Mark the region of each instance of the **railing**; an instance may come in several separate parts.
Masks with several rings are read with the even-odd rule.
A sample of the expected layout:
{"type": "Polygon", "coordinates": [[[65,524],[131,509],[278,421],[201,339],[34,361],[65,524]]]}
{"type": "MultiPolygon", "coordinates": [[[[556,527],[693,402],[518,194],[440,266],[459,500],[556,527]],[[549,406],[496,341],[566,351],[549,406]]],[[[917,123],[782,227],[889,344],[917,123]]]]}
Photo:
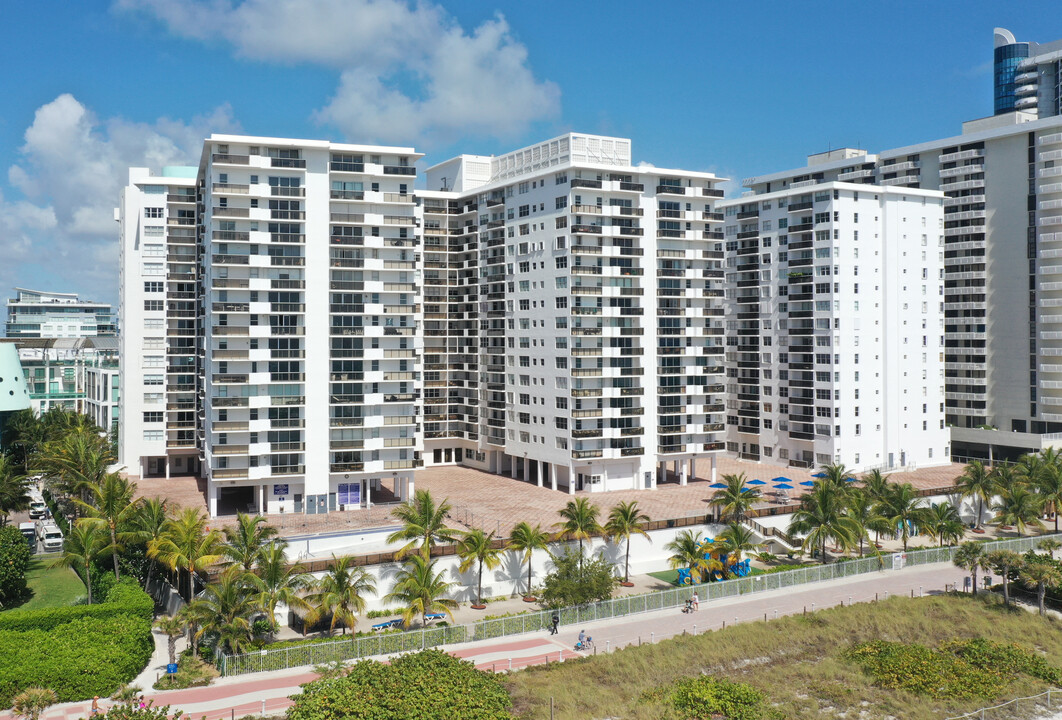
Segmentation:
{"type": "MultiPolygon", "coordinates": [[[[272,650],[265,649],[248,654],[222,655],[217,663],[221,675],[227,676],[275,670],[419,650],[442,645],[463,643],[539,631],[546,628],[554,611],[560,615],[561,625],[575,625],[682,606],[694,588],[703,602],[849,577],[886,570],[894,566],[882,555],[779,572],[627,596],[582,606],[564,608],[558,611],[546,610],[463,625],[428,628],[399,633],[351,638],[272,650]]],[[[953,561],[957,546],[906,552],[903,566],[911,566],[953,561]]],[[[984,551],[1011,550],[1019,552],[1035,548],[1046,536],[1041,535],[983,543],[984,551]]]]}
{"type": "Polygon", "coordinates": [[[965,720],[969,719],[988,720],[1021,717],[1037,717],[1047,711],[1059,707],[1057,699],[1062,698],[1062,689],[1050,689],[1038,695],[1016,698],[995,706],[985,707],[978,710],[961,715],[948,718],[945,720],[965,720]],[[1015,713],[1018,709],[1021,713],[1015,713]]]}

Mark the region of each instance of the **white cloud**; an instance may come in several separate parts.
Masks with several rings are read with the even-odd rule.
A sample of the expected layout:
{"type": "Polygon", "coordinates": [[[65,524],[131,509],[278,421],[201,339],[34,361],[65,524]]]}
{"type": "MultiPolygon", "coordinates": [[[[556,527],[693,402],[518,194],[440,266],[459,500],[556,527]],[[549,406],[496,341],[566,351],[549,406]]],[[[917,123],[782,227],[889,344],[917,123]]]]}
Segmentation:
{"type": "Polygon", "coordinates": [[[528,64],[526,47],[514,38],[506,21],[499,15],[468,32],[442,7],[425,1],[411,5],[399,0],[247,0],[241,3],[224,0],[172,2],[167,0],[116,0],[118,9],[146,11],[161,20],[174,34],[201,40],[221,39],[231,44],[239,56],[258,61],[312,63],[341,71],[334,97],[313,114],[317,120],[337,126],[350,140],[396,142],[421,146],[473,135],[515,137],[533,122],[555,116],[560,107],[560,91],[553,82],[536,80],[528,64]]]}
{"type": "Polygon", "coordinates": [[[33,122],[26,130],[18,161],[7,169],[8,183],[25,197],[14,201],[0,196],[0,235],[4,240],[0,255],[0,286],[45,284],[47,289],[81,292],[94,300],[117,301],[118,254],[117,226],[112,217],[120,189],[127,183],[129,166],[144,166],[157,170],[167,164],[197,164],[202,142],[209,133],[239,130],[227,105],[189,122],[162,118],[151,125],[118,118],[99,119],[72,95],[64,94],[37,109],[33,122]]]}

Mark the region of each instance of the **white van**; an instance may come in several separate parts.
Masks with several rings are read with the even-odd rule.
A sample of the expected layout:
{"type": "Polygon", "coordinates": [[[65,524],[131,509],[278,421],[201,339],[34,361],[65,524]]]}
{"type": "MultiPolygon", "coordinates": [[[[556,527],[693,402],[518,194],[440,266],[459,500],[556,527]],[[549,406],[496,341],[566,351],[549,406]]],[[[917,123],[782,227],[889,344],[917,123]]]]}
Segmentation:
{"type": "Polygon", "coordinates": [[[63,536],[61,530],[54,524],[50,523],[42,526],[39,533],[44,552],[57,552],[62,550],[63,546],[63,536]]]}
{"type": "Polygon", "coordinates": [[[32,519],[39,519],[45,517],[47,506],[42,499],[36,498],[38,499],[31,499],[29,506],[29,517],[32,519]]]}
{"type": "Polygon", "coordinates": [[[19,524],[19,529],[21,533],[25,538],[32,552],[36,553],[37,545],[37,535],[36,524],[32,522],[24,522],[19,524]]]}

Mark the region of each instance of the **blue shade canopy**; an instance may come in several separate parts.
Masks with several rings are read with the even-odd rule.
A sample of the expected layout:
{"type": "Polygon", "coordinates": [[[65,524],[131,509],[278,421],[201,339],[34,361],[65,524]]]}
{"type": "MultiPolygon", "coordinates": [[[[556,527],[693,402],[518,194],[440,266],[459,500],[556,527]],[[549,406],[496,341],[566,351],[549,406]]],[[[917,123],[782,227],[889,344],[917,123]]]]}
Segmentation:
{"type": "Polygon", "coordinates": [[[715,483],[709,486],[710,488],[719,489],[725,489],[728,487],[726,484],[720,483],[715,483]]]}
{"type": "Polygon", "coordinates": [[[781,489],[785,490],[794,489],[792,485],[782,483],[775,486],[776,489],[781,489]]]}
{"type": "Polygon", "coordinates": [[[816,484],[812,481],[804,481],[798,484],[802,485],[800,486],[805,486],[810,487],[815,485],[816,484]]]}
{"type": "Polygon", "coordinates": [[[746,484],[751,485],[763,485],[767,484],[763,481],[758,479],[755,479],[750,481],[746,484]]]}
{"type": "Polygon", "coordinates": [[[742,487],[741,490],[742,493],[750,492],[752,489],[753,488],[746,487],[742,487]]]}
{"type": "Polygon", "coordinates": [[[851,482],[855,482],[858,480],[854,477],[848,476],[850,477],[845,478],[845,481],[851,483],[851,482]]]}
{"type": "Polygon", "coordinates": [[[816,473],[812,474],[812,477],[819,478],[823,478],[827,477],[827,473],[821,471],[816,473]]]}
{"type": "Polygon", "coordinates": [[[774,483],[783,482],[787,483],[789,482],[793,482],[792,480],[786,477],[783,476],[779,476],[772,479],[771,482],[776,482],[774,483]]]}

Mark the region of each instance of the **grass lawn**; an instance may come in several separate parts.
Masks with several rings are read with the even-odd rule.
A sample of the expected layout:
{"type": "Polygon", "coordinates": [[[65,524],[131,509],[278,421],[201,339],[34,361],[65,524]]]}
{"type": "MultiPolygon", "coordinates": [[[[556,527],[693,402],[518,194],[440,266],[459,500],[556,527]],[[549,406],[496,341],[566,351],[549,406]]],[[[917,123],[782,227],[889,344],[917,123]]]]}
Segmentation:
{"type": "MultiPolygon", "coordinates": [[[[516,717],[539,720],[550,717],[550,698],[554,697],[557,719],[616,718],[643,720],[676,717],[655,697],[645,695],[682,678],[704,674],[750,684],[765,694],[772,716],[794,720],[843,717],[879,720],[889,716],[906,720],[936,720],[994,704],[980,699],[937,700],[904,690],[882,688],[843,653],[855,643],[879,639],[937,647],[947,640],[980,638],[1018,645],[1041,654],[1050,665],[1062,668],[1062,622],[1017,609],[1005,609],[997,596],[952,595],[912,599],[895,597],[881,603],[832,608],[806,616],[787,617],[767,623],[748,623],[696,636],[682,636],[658,643],[512,673],[504,682],[512,695],[516,717]]],[[[1003,682],[996,701],[1045,691],[1046,683],[1020,674],[1010,683],[1003,682]]]]}
{"type": "Polygon", "coordinates": [[[50,564],[58,555],[34,555],[31,559],[27,576],[27,583],[31,598],[18,608],[24,609],[36,609],[68,605],[87,595],[84,584],[71,568],[49,568],[50,564]]]}

